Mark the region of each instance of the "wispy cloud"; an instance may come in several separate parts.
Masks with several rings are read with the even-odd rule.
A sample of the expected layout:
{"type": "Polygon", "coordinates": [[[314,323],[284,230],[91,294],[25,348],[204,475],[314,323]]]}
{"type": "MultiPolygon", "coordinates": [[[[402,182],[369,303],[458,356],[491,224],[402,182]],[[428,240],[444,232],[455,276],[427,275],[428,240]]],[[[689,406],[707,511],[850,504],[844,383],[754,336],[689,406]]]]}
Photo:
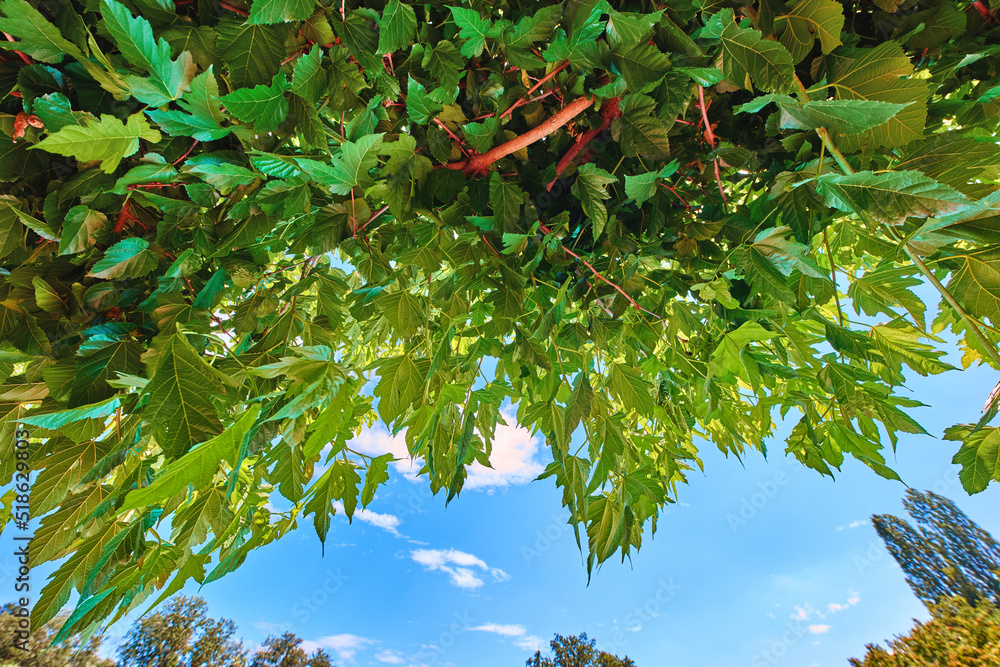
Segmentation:
{"type": "MultiPolygon", "coordinates": [[[[353,518],[382,529],[398,537],[403,537],[397,530],[401,521],[396,515],[380,513],[365,509],[361,508],[355,510],[353,518]]],[[[334,506],[338,514],[344,515],[345,510],[341,501],[334,501],[334,506]]]]}
{"type": "Polygon", "coordinates": [[[533,635],[529,635],[524,627],[520,625],[488,623],[470,629],[476,631],[488,632],[500,635],[504,637],[509,637],[513,638],[513,644],[524,650],[531,651],[537,651],[542,649],[545,645],[544,640],[540,637],[533,635]]]}
{"type": "Polygon", "coordinates": [[[518,637],[526,634],[526,629],[520,625],[505,625],[493,623],[487,623],[470,629],[476,631],[488,632],[510,637],[518,637]]]}
{"type": "Polygon", "coordinates": [[[278,635],[292,630],[291,624],[285,623],[274,623],[263,621],[259,621],[252,624],[254,628],[269,635],[278,635]]]}
{"type": "Polygon", "coordinates": [[[403,664],[407,661],[403,656],[396,652],[388,649],[381,651],[374,656],[377,661],[388,664],[403,664]]]}
{"type": "Polygon", "coordinates": [[[472,489],[486,489],[526,484],[543,472],[544,466],[535,458],[540,446],[541,439],[517,424],[515,406],[510,406],[500,411],[506,423],[498,425],[495,431],[490,458],[492,468],[488,468],[477,462],[473,463],[468,470],[468,476],[463,488],[472,489]]]}
{"type": "MultiPolygon", "coordinates": [[[[527,484],[543,471],[545,467],[536,459],[542,439],[531,435],[528,430],[516,425],[516,407],[509,406],[500,411],[506,424],[499,424],[495,430],[490,459],[491,468],[475,462],[468,469],[468,476],[463,486],[464,490],[488,490],[493,488],[527,484]]],[[[349,443],[352,449],[373,457],[390,452],[397,460],[392,464],[396,471],[410,481],[417,481],[417,474],[424,463],[422,459],[410,457],[405,441],[405,431],[393,436],[380,423],[368,428],[363,428],[357,437],[349,443]]]]}
{"type": "Polygon", "coordinates": [[[817,625],[809,625],[808,628],[809,632],[813,634],[823,634],[828,633],[831,629],[831,625],[824,625],[821,624],[817,625]]]}
{"type": "Polygon", "coordinates": [[[861,527],[870,525],[868,521],[864,520],[857,520],[859,521],[854,521],[847,525],[838,527],[837,531],[841,531],[849,529],[855,529],[861,527]]]}
{"type": "Polygon", "coordinates": [[[355,654],[369,645],[374,644],[374,640],[350,634],[340,634],[320,638],[314,641],[310,640],[303,641],[301,647],[309,653],[318,649],[326,649],[334,652],[341,661],[353,663],[355,654]]]}
{"type": "Polygon", "coordinates": [[[483,580],[478,577],[476,569],[490,574],[495,581],[503,581],[510,578],[509,574],[498,568],[491,568],[481,559],[471,554],[453,549],[442,550],[428,549],[419,549],[411,552],[411,558],[431,571],[441,571],[447,573],[450,577],[453,585],[463,588],[477,588],[484,585],[483,580]]]}

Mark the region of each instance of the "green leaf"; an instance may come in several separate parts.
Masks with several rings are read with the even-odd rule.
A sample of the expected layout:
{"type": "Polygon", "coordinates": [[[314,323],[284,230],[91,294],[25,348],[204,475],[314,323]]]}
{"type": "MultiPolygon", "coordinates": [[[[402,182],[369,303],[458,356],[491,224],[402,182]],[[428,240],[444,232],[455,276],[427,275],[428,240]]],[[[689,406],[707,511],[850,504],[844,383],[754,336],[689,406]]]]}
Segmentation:
{"type": "Polygon", "coordinates": [[[195,445],[219,434],[223,429],[212,402],[213,396],[224,394],[224,386],[215,371],[191,346],[183,334],[178,333],[169,337],[157,350],[156,368],[146,388],[149,399],[145,412],[154,430],[154,435],[157,442],[169,459],[181,456],[195,445]]]}
{"type": "Polygon", "coordinates": [[[322,69],[322,61],[323,53],[319,45],[313,45],[310,51],[298,59],[295,64],[291,82],[290,90],[310,103],[316,104],[327,90],[328,84],[326,72],[322,69]]]}
{"type": "Polygon", "coordinates": [[[18,43],[0,42],[4,48],[22,51],[38,61],[48,63],[61,63],[65,54],[77,58],[83,58],[84,54],[77,46],[63,37],[58,29],[48,21],[41,13],[25,0],[1,0],[0,10],[4,15],[0,20],[0,31],[20,39],[18,43]]]}
{"type": "Polygon", "coordinates": [[[352,462],[337,459],[309,490],[309,499],[304,505],[304,515],[314,514],[314,526],[320,541],[324,544],[330,525],[330,517],[336,513],[335,502],[339,500],[343,502],[345,513],[351,518],[357,505],[358,485],[362,482],[352,462]]]}
{"type": "Polygon", "coordinates": [[[612,60],[621,73],[631,91],[640,92],[645,92],[655,85],[660,82],[670,67],[670,59],[654,45],[643,43],[638,45],[613,51],[612,60]]]}
{"type": "Polygon", "coordinates": [[[429,123],[432,117],[441,111],[442,105],[431,100],[423,85],[416,81],[411,76],[408,80],[406,103],[407,113],[410,121],[421,125],[425,125],[429,123]]]}
{"type": "Polygon", "coordinates": [[[812,50],[816,38],[820,41],[822,53],[828,54],[842,44],[840,36],[845,20],[843,6],[835,0],[801,0],[785,14],[774,18],[774,28],[782,43],[791,55],[794,63],[802,61],[812,50]]]}
{"type": "Polygon", "coordinates": [[[335,194],[346,195],[355,187],[367,188],[375,181],[368,172],[378,163],[378,154],[382,145],[383,133],[364,136],[356,142],[344,142],[341,146],[341,151],[333,165],[326,171],[314,175],[315,180],[326,186],[335,194]]]}
{"type": "Polygon", "coordinates": [[[222,121],[227,119],[219,100],[219,89],[211,65],[208,70],[197,76],[191,81],[190,88],[177,103],[185,111],[171,110],[147,110],[146,114],[155,122],[159,124],[161,130],[172,136],[188,136],[201,141],[212,141],[223,138],[232,132],[232,127],[221,127],[222,121]]]}
{"type": "Polygon", "coordinates": [[[496,219],[505,230],[517,228],[517,223],[521,216],[521,209],[526,195],[516,183],[511,181],[506,181],[495,171],[491,176],[490,183],[490,201],[496,219]]]}
{"type": "Polygon", "coordinates": [[[225,18],[216,25],[218,50],[224,62],[228,65],[230,81],[233,89],[261,85],[268,85],[278,72],[282,62],[286,56],[285,39],[289,32],[288,25],[256,25],[225,18]]]}
{"type": "Polygon", "coordinates": [[[932,136],[921,142],[913,144],[894,168],[898,170],[912,170],[919,171],[931,178],[971,196],[983,191],[985,182],[994,179],[1000,174],[1000,147],[994,142],[964,135],[960,132],[954,131],[932,136]]]}
{"type": "Polygon", "coordinates": [[[73,409],[38,415],[23,416],[19,421],[24,424],[35,426],[49,430],[56,430],[72,423],[87,419],[94,419],[106,417],[112,414],[121,406],[120,399],[114,398],[102,402],[73,409]]]}
{"type": "Polygon", "coordinates": [[[467,58],[480,56],[486,45],[486,39],[496,39],[502,32],[502,26],[493,26],[490,21],[483,19],[477,10],[448,6],[455,24],[460,28],[459,36],[466,41],[461,46],[461,54],[467,58]]]}
{"type": "Polygon", "coordinates": [[[247,168],[230,162],[206,158],[198,160],[189,160],[185,170],[201,177],[208,183],[218,188],[221,194],[227,194],[233,189],[242,185],[248,185],[257,180],[257,176],[247,168]]]}
{"type": "Polygon", "coordinates": [[[656,101],[644,95],[628,95],[621,100],[621,116],[612,122],[612,135],[620,144],[625,155],[634,157],[639,156],[655,160],[664,160],[669,154],[669,146],[668,127],[656,115],[656,101]]]}
{"type": "Polygon", "coordinates": [[[817,192],[824,198],[826,204],[848,213],[856,213],[889,224],[902,224],[908,216],[925,218],[955,213],[971,206],[972,202],[961,193],[918,172],[912,171],[900,171],[877,174],[868,170],[848,175],[842,175],[830,173],[821,175],[816,181],[817,192]]]}
{"type": "Polygon", "coordinates": [[[639,206],[653,197],[656,191],[656,187],[659,183],[661,179],[668,177],[675,173],[679,166],[679,162],[675,159],[658,172],[650,172],[631,176],[626,174],[625,181],[625,190],[627,197],[635,200],[639,206]]]}
{"type": "Polygon", "coordinates": [[[252,88],[241,88],[220,99],[230,114],[242,121],[253,123],[255,132],[266,133],[274,131],[287,116],[289,107],[285,94],[289,89],[290,85],[285,76],[279,73],[274,78],[270,86],[259,85],[252,88]]]}
{"type": "Polygon", "coordinates": [[[589,220],[593,228],[593,235],[596,240],[601,234],[608,219],[607,210],[603,202],[611,196],[606,191],[606,186],[619,180],[615,176],[591,163],[580,166],[577,179],[572,188],[572,193],[581,203],[585,215],[589,220]]]}
{"type": "Polygon", "coordinates": [[[56,154],[74,158],[80,161],[102,160],[101,167],[107,174],[113,172],[124,158],[132,155],[138,151],[140,139],[153,143],[160,142],[161,134],[150,127],[141,114],[132,114],[126,124],[111,115],[102,115],[99,123],[90,123],[86,127],[67,125],[32,147],[56,154]]]}
{"type": "Polygon", "coordinates": [[[992,481],[1000,481],[1000,428],[992,427],[978,430],[967,437],[960,450],[954,457],[952,462],[962,466],[959,476],[963,486],[967,493],[973,494],[983,492],[992,481]]]}
{"type": "Polygon", "coordinates": [[[782,112],[780,123],[782,129],[814,130],[822,127],[835,132],[856,134],[886,123],[908,105],[866,100],[821,100],[799,103],[789,96],[772,94],[756,98],[754,101],[737,108],[737,112],[756,112],[771,102],[777,103],[782,112]]]}
{"type": "Polygon", "coordinates": [[[71,254],[81,252],[96,244],[98,233],[105,229],[107,225],[107,217],[101,212],[92,210],[85,206],[79,205],[72,208],[67,212],[64,220],[62,234],[59,246],[59,255],[71,254]]]}
{"type": "Polygon", "coordinates": [[[898,316],[895,308],[901,307],[906,309],[918,324],[923,326],[926,307],[922,299],[909,289],[921,285],[923,281],[910,275],[911,270],[888,268],[865,273],[855,278],[847,292],[857,314],[863,313],[872,316],[882,313],[894,318],[898,316]]]}
{"type": "Polygon", "coordinates": [[[722,70],[729,82],[751,91],[755,87],[770,92],[784,92],[794,88],[794,64],[791,54],[781,45],[776,42],[763,39],[760,32],[752,29],[743,29],[736,24],[733,11],[725,8],[719,15],[725,27],[721,36],[722,52],[722,70]]]}
{"type": "Polygon", "coordinates": [[[210,485],[224,462],[230,466],[236,463],[243,445],[260,413],[260,405],[254,405],[247,410],[225,431],[195,447],[182,456],[170,462],[157,472],[151,484],[129,492],[118,511],[122,513],[130,510],[164,503],[189,488],[201,490],[210,485]]]}
{"type": "Polygon", "coordinates": [[[627,409],[634,410],[644,416],[651,416],[655,408],[655,403],[650,392],[651,386],[649,382],[645,380],[631,368],[623,364],[611,364],[611,369],[608,386],[612,394],[627,409]]]}
{"type": "Polygon", "coordinates": [[[390,54],[408,45],[413,40],[416,33],[417,25],[416,15],[413,7],[398,0],[390,0],[383,12],[379,22],[378,54],[390,54]]]}
{"type": "Polygon", "coordinates": [[[373,500],[375,492],[378,486],[388,481],[389,477],[388,470],[388,464],[394,460],[393,454],[382,454],[371,459],[366,473],[364,485],[361,494],[361,499],[362,507],[366,507],[373,500]]]}
{"type": "Polygon", "coordinates": [[[897,42],[888,41],[872,49],[842,48],[843,56],[832,60],[828,78],[836,93],[837,99],[878,101],[908,105],[885,124],[858,134],[847,134],[837,137],[837,143],[841,150],[853,151],[865,148],[902,146],[923,137],[929,91],[927,81],[910,76],[913,72],[913,64],[897,42]]]}
{"type": "Polygon", "coordinates": [[[149,22],[142,17],[134,18],[128,8],[114,0],[101,0],[101,9],[105,25],[125,59],[130,63],[152,74],[152,80],[145,80],[132,76],[126,77],[134,96],[144,103],[153,106],[160,106],[178,98],[184,92],[195,73],[195,64],[190,53],[184,52],[175,60],[171,58],[171,48],[165,39],[155,39],[149,22]]]}
{"type": "Polygon", "coordinates": [[[157,267],[159,262],[158,256],[150,249],[149,242],[142,238],[133,237],[124,239],[108,249],[100,260],[91,267],[88,275],[98,278],[136,278],[146,275],[157,267]]]}
{"type": "Polygon", "coordinates": [[[959,268],[954,271],[947,285],[948,290],[971,315],[978,318],[987,318],[996,325],[1000,323],[1000,272],[998,262],[1000,252],[993,250],[984,252],[972,253],[960,255],[953,260],[958,263],[959,268]]]}
{"type": "Polygon", "coordinates": [[[315,10],[314,0],[254,0],[246,23],[252,25],[302,21],[309,18],[315,10]]]}

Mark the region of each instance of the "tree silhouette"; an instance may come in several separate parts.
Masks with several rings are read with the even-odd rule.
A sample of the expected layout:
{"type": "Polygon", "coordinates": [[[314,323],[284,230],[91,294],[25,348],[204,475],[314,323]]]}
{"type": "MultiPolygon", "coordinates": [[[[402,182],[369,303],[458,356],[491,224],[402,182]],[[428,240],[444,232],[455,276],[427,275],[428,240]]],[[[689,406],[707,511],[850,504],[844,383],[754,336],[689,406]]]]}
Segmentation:
{"type": "Polygon", "coordinates": [[[203,598],[180,596],[168,600],[162,612],[154,613],[141,619],[133,626],[119,650],[119,667],[246,667],[246,653],[240,640],[234,638],[236,627],[229,619],[216,620],[207,617],[207,604],[203,598]]]}
{"type": "Polygon", "coordinates": [[[279,636],[269,636],[259,651],[253,655],[249,667],[332,667],[332,663],[328,654],[320,648],[308,655],[299,645],[304,641],[293,633],[287,632],[279,636]]]}
{"type": "Polygon", "coordinates": [[[960,595],[973,605],[984,599],[1000,606],[1000,546],[992,536],[972,521],[950,500],[929,491],[921,492],[910,489],[904,500],[904,507],[917,524],[913,525],[893,515],[874,515],[872,519],[875,529],[905,573],[907,581],[917,596],[929,606],[956,595],[960,595]]]}
{"type": "Polygon", "coordinates": [[[635,667],[635,663],[627,657],[621,658],[601,650],[596,649],[594,639],[588,639],[586,632],[579,635],[566,637],[558,634],[549,642],[554,658],[542,657],[541,651],[536,651],[535,655],[526,662],[527,667],[635,667]]]}
{"type": "Polygon", "coordinates": [[[867,647],[867,655],[862,659],[849,659],[852,667],[993,667],[1000,664],[1000,612],[985,599],[976,606],[972,606],[960,595],[931,607],[932,619],[926,622],[918,622],[908,635],[898,637],[888,643],[888,649],[870,643],[867,647]]]}

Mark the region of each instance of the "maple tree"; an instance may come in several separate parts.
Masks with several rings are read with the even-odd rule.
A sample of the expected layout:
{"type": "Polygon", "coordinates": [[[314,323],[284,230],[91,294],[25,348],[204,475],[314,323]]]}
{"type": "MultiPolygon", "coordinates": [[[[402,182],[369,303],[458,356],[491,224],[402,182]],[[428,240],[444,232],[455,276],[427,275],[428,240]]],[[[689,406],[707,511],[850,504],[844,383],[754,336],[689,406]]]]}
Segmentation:
{"type": "MultiPolygon", "coordinates": [[[[501,406],[516,402],[518,423],[544,436],[550,460],[542,476],[560,486],[589,569],[617,554],[628,557],[699,460],[702,439],[737,457],[764,448],[779,415],[794,420],[785,453],[826,475],[851,455],[885,477],[896,478],[881,451],[901,433],[924,433],[899,389],[907,373],[941,374],[944,329],[957,335],[965,364],[1000,366],[995,337],[1000,304],[996,128],[1000,103],[996,17],[987,4],[937,0],[760,0],[753,4],[715,2],[469,0],[468,4],[291,0],[0,0],[4,60],[0,65],[0,291],[3,432],[0,483],[12,478],[15,424],[30,430],[36,479],[30,501],[42,524],[31,546],[31,564],[58,563],[33,610],[32,624],[42,626],[78,593],[65,633],[119,617],[148,600],[163,601],[192,579],[204,585],[238,568],[252,550],[276,540],[307,518],[324,541],[337,506],[350,517],[388,478],[391,455],[368,456],[351,448],[351,437],[376,418],[404,437],[434,493],[457,496],[473,461],[488,465],[501,406]],[[943,295],[934,314],[913,288],[929,283],[943,295]],[[276,512],[267,499],[277,493],[292,507],[276,512]]],[[[1000,476],[995,396],[980,423],[951,428],[965,489],[979,493],[1000,476]]]]}

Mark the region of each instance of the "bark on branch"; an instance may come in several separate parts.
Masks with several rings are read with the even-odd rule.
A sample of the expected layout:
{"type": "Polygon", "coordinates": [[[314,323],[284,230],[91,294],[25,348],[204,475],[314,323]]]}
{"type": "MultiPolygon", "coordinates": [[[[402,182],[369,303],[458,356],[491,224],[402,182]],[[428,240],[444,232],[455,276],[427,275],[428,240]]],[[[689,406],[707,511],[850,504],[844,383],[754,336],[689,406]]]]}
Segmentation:
{"type": "Polygon", "coordinates": [[[571,121],[594,103],[592,98],[581,97],[575,100],[534,128],[525,133],[498,146],[485,153],[473,156],[468,159],[444,165],[447,169],[462,170],[466,176],[485,176],[495,162],[510,154],[518,151],[554,132],[571,121]]]}

